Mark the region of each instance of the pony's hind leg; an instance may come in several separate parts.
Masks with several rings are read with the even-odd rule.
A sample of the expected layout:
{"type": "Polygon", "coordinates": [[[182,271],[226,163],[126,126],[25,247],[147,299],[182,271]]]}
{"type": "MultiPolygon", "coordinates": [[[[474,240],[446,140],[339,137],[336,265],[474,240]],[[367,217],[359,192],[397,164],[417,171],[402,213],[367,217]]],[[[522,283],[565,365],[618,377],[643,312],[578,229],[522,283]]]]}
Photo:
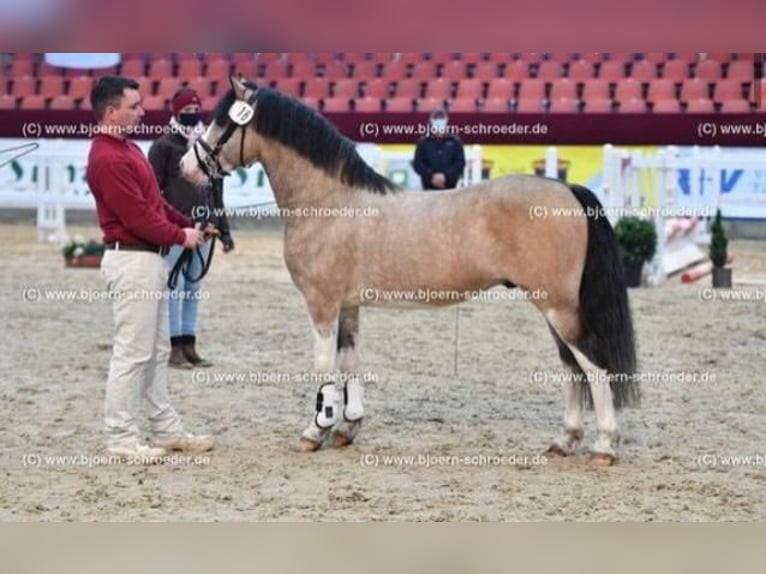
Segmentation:
{"type": "Polygon", "coordinates": [[[343,377],[343,406],[341,415],[333,430],[333,444],[338,447],[346,446],[352,443],[360,430],[364,416],[363,401],[363,389],[358,372],[360,360],[359,319],[359,307],[343,308],[340,313],[337,343],[337,366],[343,377]]]}
{"type": "Polygon", "coordinates": [[[310,308],[314,330],[314,361],[315,371],[320,379],[320,385],[318,389],[315,414],[307,428],[303,431],[300,442],[300,449],[305,452],[318,450],[331,431],[338,418],[338,407],[339,397],[335,382],[332,378],[335,369],[337,320],[337,312],[329,319],[319,321],[314,310],[310,308]]]}
{"type": "Polygon", "coordinates": [[[554,440],[547,452],[553,454],[561,456],[567,456],[573,453],[583,438],[583,416],[582,409],[583,399],[582,386],[585,382],[585,378],[574,356],[566,344],[557,333],[555,329],[549,324],[551,332],[558,346],[560,358],[571,371],[571,375],[564,383],[565,404],[564,425],[564,434],[554,440]]]}

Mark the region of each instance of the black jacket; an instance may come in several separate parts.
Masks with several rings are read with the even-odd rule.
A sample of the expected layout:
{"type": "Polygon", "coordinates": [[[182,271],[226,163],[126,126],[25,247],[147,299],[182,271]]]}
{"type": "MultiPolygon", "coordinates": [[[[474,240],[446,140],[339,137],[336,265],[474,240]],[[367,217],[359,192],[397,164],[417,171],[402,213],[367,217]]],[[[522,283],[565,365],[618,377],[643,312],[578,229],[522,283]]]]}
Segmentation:
{"type": "Polygon", "coordinates": [[[433,173],[445,173],[445,189],[455,188],[465,168],[465,157],[462,143],[457,136],[448,135],[441,138],[431,136],[423,137],[418,141],[413,162],[413,168],[420,175],[423,189],[437,189],[430,183],[433,173]]]}
{"type": "Polygon", "coordinates": [[[200,206],[207,207],[210,211],[210,222],[218,228],[222,238],[230,236],[230,229],[223,207],[223,190],[222,181],[212,182],[206,187],[198,186],[188,181],[181,175],[179,163],[181,158],[187,151],[187,139],[179,133],[169,133],[162,136],[153,142],[148,153],[148,157],[157,178],[162,194],[169,203],[187,216],[192,217],[200,213],[195,207],[200,206]]]}

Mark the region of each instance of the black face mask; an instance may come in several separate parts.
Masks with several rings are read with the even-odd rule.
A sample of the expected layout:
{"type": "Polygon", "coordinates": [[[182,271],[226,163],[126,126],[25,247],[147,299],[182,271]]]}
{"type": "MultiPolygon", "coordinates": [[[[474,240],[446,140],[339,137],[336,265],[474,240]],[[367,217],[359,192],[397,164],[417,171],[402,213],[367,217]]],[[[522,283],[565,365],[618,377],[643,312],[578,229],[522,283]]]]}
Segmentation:
{"type": "Polygon", "coordinates": [[[189,127],[192,127],[198,124],[201,118],[201,112],[191,112],[187,113],[180,113],[178,116],[178,122],[182,125],[189,127]]]}

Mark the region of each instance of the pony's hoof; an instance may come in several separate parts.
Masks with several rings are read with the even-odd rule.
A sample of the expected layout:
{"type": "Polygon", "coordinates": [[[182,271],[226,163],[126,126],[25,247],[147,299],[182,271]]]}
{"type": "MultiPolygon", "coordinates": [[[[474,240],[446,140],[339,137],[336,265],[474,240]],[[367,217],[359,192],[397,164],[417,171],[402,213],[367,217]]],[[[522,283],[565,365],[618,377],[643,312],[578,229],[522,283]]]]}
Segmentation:
{"type": "Polygon", "coordinates": [[[353,442],[354,438],[345,433],[341,432],[335,432],[332,439],[334,447],[339,448],[345,447],[351,445],[353,442]]]}
{"type": "Polygon", "coordinates": [[[301,437],[299,444],[299,450],[302,452],[315,452],[321,447],[321,443],[305,437],[301,437]]]}
{"type": "Polygon", "coordinates": [[[594,467],[606,467],[611,466],[615,463],[616,459],[615,455],[604,453],[592,453],[589,459],[588,465],[594,467]]]}
{"type": "Polygon", "coordinates": [[[555,443],[552,443],[545,453],[546,454],[561,457],[567,457],[570,453],[563,448],[559,445],[555,443]]]}

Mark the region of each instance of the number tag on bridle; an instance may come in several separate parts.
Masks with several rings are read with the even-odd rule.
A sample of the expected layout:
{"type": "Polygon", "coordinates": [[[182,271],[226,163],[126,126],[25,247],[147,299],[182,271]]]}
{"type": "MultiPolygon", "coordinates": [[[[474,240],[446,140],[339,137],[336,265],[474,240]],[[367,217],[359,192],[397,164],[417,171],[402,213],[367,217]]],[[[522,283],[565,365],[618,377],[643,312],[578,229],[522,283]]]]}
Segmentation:
{"type": "Polygon", "coordinates": [[[254,108],[246,102],[237,99],[230,108],[228,114],[229,118],[235,123],[240,126],[244,126],[250,122],[254,114],[254,108]]]}

